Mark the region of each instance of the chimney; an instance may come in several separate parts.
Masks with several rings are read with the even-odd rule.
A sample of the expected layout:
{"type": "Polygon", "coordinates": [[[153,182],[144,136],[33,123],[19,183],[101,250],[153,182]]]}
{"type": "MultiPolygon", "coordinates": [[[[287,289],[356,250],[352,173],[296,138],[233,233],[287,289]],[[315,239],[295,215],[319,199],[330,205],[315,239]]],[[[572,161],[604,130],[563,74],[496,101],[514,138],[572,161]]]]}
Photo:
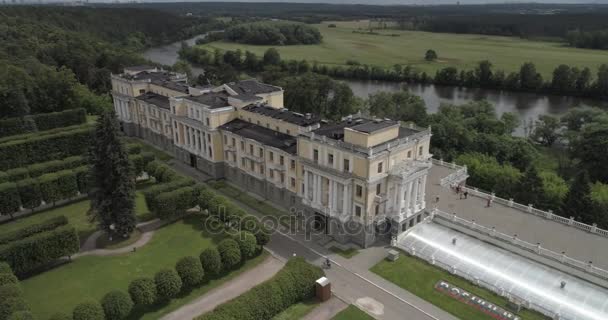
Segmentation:
{"type": "Polygon", "coordinates": [[[311,113],[306,113],[305,116],[306,119],[309,120],[311,119],[311,113]]]}

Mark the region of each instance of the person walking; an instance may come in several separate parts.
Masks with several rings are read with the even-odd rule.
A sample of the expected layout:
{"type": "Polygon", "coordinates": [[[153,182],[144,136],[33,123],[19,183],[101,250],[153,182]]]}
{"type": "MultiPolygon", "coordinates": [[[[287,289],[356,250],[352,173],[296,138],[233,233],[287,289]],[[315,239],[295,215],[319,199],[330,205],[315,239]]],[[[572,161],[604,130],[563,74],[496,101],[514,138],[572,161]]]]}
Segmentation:
{"type": "Polygon", "coordinates": [[[464,195],[464,199],[467,199],[468,197],[468,191],[465,190],[464,194],[462,195],[464,195]]]}

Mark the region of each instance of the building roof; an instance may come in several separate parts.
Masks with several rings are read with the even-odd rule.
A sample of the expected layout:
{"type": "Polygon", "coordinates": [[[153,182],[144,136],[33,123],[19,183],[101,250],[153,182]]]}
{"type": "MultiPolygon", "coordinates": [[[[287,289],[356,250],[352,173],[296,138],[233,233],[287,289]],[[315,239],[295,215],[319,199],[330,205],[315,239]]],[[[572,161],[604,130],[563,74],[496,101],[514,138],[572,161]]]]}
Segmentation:
{"type": "Polygon", "coordinates": [[[222,130],[225,130],[246,138],[257,141],[265,145],[279,149],[292,154],[297,154],[297,140],[295,137],[285,134],[260,126],[238,119],[237,119],[218,127],[222,130]]]}
{"type": "Polygon", "coordinates": [[[269,93],[280,91],[283,90],[279,87],[266,84],[260,82],[255,79],[247,79],[249,80],[244,80],[236,82],[227,83],[226,85],[231,89],[237,93],[237,95],[245,94],[250,95],[269,93]]]}
{"type": "Polygon", "coordinates": [[[147,92],[135,98],[138,100],[143,101],[149,104],[152,104],[161,108],[165,109],[170,110],[170,105],[169,98],[152,92],[147,92]]]}
{"type": "Polygon", "coordinates": [[[320,117],[312,114],[305,115],[298,113],[293,112],[286,109],[278,109],[265,105],[260,104],[260,105],[253,104],[243,107],[243,110],[280,120],[295,124],[304,127],[319,123],[322,119],[320,117]]]}
{"type": "Polygon", "coordinates": [[[210,92],[195,96],[189,96],[185,97],[185,99],[199,103],[209,106],[210,109],[214,109],[226,107],[230,107],[230,104],[228,102],[228,98],[230,95],[224,91],[218,92],[210,92]]]}
{"type": "Polygon", "coordinates": [[[356,126],[349,127],[352,129],[360,132],[367,133],[373,133],[393,126],[398,125],[398,121],[388,120],[376,120],[374,121],[370,121],[355,125],[356,126]]]}
{"type": "Polygon", "coordinates": [[[152,80],[152,83],[169,89],[187,94],[189,93],[189,89],[187,84],[186,83],[181,81],[163,80],[152,80]]]}
{"type": "MultiPolygon", "coordinates": [[[[383,120],[379,121],[365,118],[354,118],[352,119],[347,119],[337,123],[323,124],[319,129],[312,131],[318,135],[325,136],[328,138],[336,140],[344,141],[344,129],[347,128],[366,133],[370,133],[400,124],[396,121],[392,120],[383,120]]],[[[399,133],[398,138],[403,138],[420,132],[419,130],[411,128],[399,127],[399,133]]]]}
{"type": "Polygon", "coordinates": [[[133,66],[125,67],[124,70],[134,72],[151,70],[156,68],[155,66],[145,65],[140,65],[138,66],[133,66]]]}

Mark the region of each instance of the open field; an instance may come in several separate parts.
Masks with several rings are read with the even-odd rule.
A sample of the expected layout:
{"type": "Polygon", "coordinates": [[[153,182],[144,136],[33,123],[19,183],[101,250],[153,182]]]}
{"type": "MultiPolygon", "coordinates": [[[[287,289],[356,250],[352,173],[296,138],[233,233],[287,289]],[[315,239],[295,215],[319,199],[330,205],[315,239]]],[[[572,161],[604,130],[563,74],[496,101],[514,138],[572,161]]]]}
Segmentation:
{"type": "MultiPolygon", "coordinates": [[[[451,274],[435,266],[429,264],[424,261],[401,252],[399,259],[393,262],[383,260],[369,270],[373,272],[431,303],[461,319],[474,320],[490,320],[494,318],[472,307],[435,290],[434,287],[438,281],[443,280],[448,282],[480,297],[494,303],[499,306],[506,307],[507,299],[499,296],[485,289],[476,286],[466,280],[451,274]]],[[[544,320],[548,319],[543,315],[534,311],[527,310],[523,310],[518,315],[527,320],[544,320]]]]}
{"type": "MultiPolygon", "coordinates": [[[[503,69],[508,72],[519,70],[522,62],[533,61],[545,78],[550,76],[554,68],[561,64],[567,64],[571,66],[588,67],[594,72],[600,64],[608,62],[608,51],[569,48],[557,42],[532,41],[509,37],[463,34],[452,34],[391,30],[374,30],[382,35],[359,34],[352,32],[367,23],[347,22],[327,22],[316,26],[323,34],[323,43],[319,45],[302,45],[277,47],[283,58],[314,61],[324,64],[344,64],[348,60],[355,60],[361,63],[389,67],[395,64],[410,64],[421,70],[434,74],[436,70],[449,66],[460,68],[471,69],[481,60],[490,60],[496,69],[503,69]],[[440,58],[435,62],[428,62],[423,59],[427,49],[434,49],[440,58]],[[328,28],[328,23],[335,23],[338,28],[328,28]],[[389,36],[397,33],[398,37],[389,36]]],[[[203,46],[211,49],[248,50],[260,55],[271,46],[259,46],[222,42],[214,42],[203,46]]]]}
{"type": "MultiPolygon", "coordinates": [[[[37,319],[46,319],[55,312],[70,312],[75,305],[87,299],[99,300],[104,294],[112,290],[117,289],[126,291],[130,282],[139,277],[153,277],[156,272],[163,268],[173,268],[179,258],[190,255],[197,257],[205,248],[216,245],[224,236],[207,234],[204,230],[199,215],[192,215],[184,219],[160,229],[155,234],[149,243],[135,252],[117,256],[87,256],[81,257],[67,264],[22,281],[22,285],[26,301],[30,301],[32,310],[37,319]]],[[[226,282],[226,277],[212,281],[182,296],[178,300],[174,300],[168,305],[158,306],[146,311],[144,318],[155,319],[162,315],[175,309],[221,283],[226,282]]],[[[249,261],[245,266],[232,274],[239,273],[263,259],[262,257],[249,261]]]]}

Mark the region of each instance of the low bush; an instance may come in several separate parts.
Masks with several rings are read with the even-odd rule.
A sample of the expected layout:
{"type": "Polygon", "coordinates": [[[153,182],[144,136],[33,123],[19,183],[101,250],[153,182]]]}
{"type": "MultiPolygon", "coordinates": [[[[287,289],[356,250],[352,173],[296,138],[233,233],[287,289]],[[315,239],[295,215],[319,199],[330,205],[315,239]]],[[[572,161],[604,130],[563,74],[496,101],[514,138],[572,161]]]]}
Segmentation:
{"type": "Polygon", "coordinates": [[[153,279],[147,278],[141,278],[135,280],[130,283],[128,290],[132,300],[136,305],[141,306],[146,306],[153,305],[157,300],[157,292],[155,283],[153,279]]]}
{"type": "Polygon", "coordinates": [[[0,288],[0,299],[5,299],[11,297],[16,297],[20,296],[24,293],[18,283],[8,283],[7,284],[1,285],[0,288]]]}
{"type": "Polygon", "coordinates": [[[29,308],[23,297],[23,293],[19,285],[19,283],[12,270],[8,264],[4,262],[0,262],[0,320],[13,319],[23,319],[19,317],[26,316],[25,312],[29,312],[29,308]]]}
{"type": "Polygon", "coordinates": [[[19,282],[15,275],[11,273],[2,273],[4,274],[0,274],[0,287],[6,285],[14,284],[18,284],[19,282]]]}
{"type": "Polygon", "coordinates": [[[0,184],[0,214],[11,214],[19,210],[21,205],[17,184],[13,182],[6,182],[0,184]]]}
{"type": "Polygon", "coordinates": [[[12,273],[12,269],[10,267],[6,262],[1,262],[0,260],[0,274],[5,273],[12,273]]]}
{"type": "Polygon", "coordinates": [[[105,320],[121,320],[126,318],[130,313],[133,308],[133,302],[128,294],[122,291],[116,290],[108,293],[102,298],[101,303],[105,316],[105,320]]]}
{"type": "Polygon", "coordinates": [[[39,177],[40,192],[44,201],[48,203],[54,203],[60,200],[67,199],[74,196],[78,193],[78,184],[76,174],[71,170],[63,170],[58,172],[45,174],[39,177]]]}
{"type": "Polygon", "coordinates": [[[158,195],[178,189],[184,187],[191,186],[195,184],[195,180],[188,178],[180,178],[168,183],[158,184],[152,186],[148,188],[144,191],[144,196],[146,200],[148,207],[151,211],[155,211],[157,207],[157,199],[158,195]]]}
{"type": "Polygon", "coordinates": [[[16,182],[18,181],[29,177],[29,173],[27,169],[25,168],[16,168],[5,171],[7,180],[10,181],[16,182]]]}
{"type": "Polygon", "coordinates": [[[257,248],[258,248],[256,239],[254,235],[249,232],[245,231],[241,231],[235,236],[235,240],[236,240],[240,249],[241,255],[243,259],[249,259],[255,256],[258,251],[257,248]]]}
{"type": "Polygon", "coordinates": [[[277,273],[273,278],[257,286],[238,297],[217,307],[212,311],[201,316],[195,319],[201,320],[222,319],[270,319],[272,318],[293,304],[310,299],[314,296],[315,288],[315,281],[324,275],[323,271],[318,267],[309,264],[302,258],[297,258],[289,260],[284,268],[277,273]]]}
{"type": "Polygon", "coordinates": [[[205,273],[212,276],[216,276],[220,274],[222,270],[222,263],[220,254],[216,247],[211,247],[204,250],[200,255],[200,260],[205,273]]]}
{"type": "Polygon", "coordinates": [[[183,258],[178,261],[175,268],[182,281],[183,285],[190,288],[194,287],[202,283],[204,276],[204,270],[200,260],[194,257],[189,256],[183,258]]]}
{"type": "Polygon", "coordinates": [[[12,314],[8,317],[8,320],[33,320],[35,319],[33,315],[30,311],[20,310],[22,311],[17,311],[12,314]]]}
{"type": "Polygon", "coordinates": [[[91,172],[91,167],[87,165],[76,168],[72,170],[75,175],[76,175],[76,179],[78,191],[82,194],[86,194],[90,191],[92,184],[90,172],[91,172]]]}
{"type": "Polygon", "coordinates": [[[168,192],[163,193],[158,195],[155,201],[153,201],[154,205],[150,210],[154,211],[160,219],[165,219],[185,213],[185,211],[196,206],[198,194],[198,190],[196,187],[188,186],[189,187],[184,187],[168,192]]]}
{"type": "Polygon", "coordinates": [[[58,216],[46,220],[40,223],[27,226],[17,230],[0,235],[0,245],[4,245],[12,241],[19,240],[29,237],[36,234],[56,229],[57,228],[68,224],[68,219],[64,216],[58,216]]]}
{"type": "Polygon", "coordinates": [[[52,230],[40,233],[27,238],[5,244],[0,247],[0,260],[6,261],[11,267],[15,274],[19,275],[24,274],[49,263],[61,257],[68,256],[78,252],[79,250],[79,240],[78,235],[74,227],[69,225],[65,225],[52,230]]]}
{"type": "Polygon", "coordinates": [[[154,279],[155,281],[157,293],[160,300],[167,301],[178,295],[182,288],[182,283],[181,279],[175,270],[169,269],[164,269],[158,272],[157,272],[154,279]]]}
{"type": "Polygon", "coordinates": [[[8,320],[10,316],[14,313],[21,311],[25,311],[29,310],[28,306],[26,302],[20,295],[19,297],[9,297],[4,299],[0,299],[0,320],[8,320]]]}
{"type": "Polygon", "coordinates": [[[129,143],[127,144],[126,145],[126,150],[129,155],[141,154],[142,146],[138,143],[129,143]]]}
{"type": "Polygon", "coordinates": [[[86,164],[87,159],[83,156],[74,156],[66,158],[59,160],[53,160],[34,164],[27,166],[27,168],[30,177],[37,177],[47,173],[51,173],[63,170],[75,168],[86,164]]]}
{"type": "Polygon", "coordinates": [[[232,270],[241,263],[242,259],[240,249],[238,244],[235,240],[231,239],[224,239],[219,243],[218,248],[223,266],[224,271],[232,270]]]}
{"type": "Polygon", "coordinates": [[[98,302],[94,301],[88,301],[79,304],[74,308],[72,316],[73,320],[105,320],[104,312],[102,306],[98,302]]]}

